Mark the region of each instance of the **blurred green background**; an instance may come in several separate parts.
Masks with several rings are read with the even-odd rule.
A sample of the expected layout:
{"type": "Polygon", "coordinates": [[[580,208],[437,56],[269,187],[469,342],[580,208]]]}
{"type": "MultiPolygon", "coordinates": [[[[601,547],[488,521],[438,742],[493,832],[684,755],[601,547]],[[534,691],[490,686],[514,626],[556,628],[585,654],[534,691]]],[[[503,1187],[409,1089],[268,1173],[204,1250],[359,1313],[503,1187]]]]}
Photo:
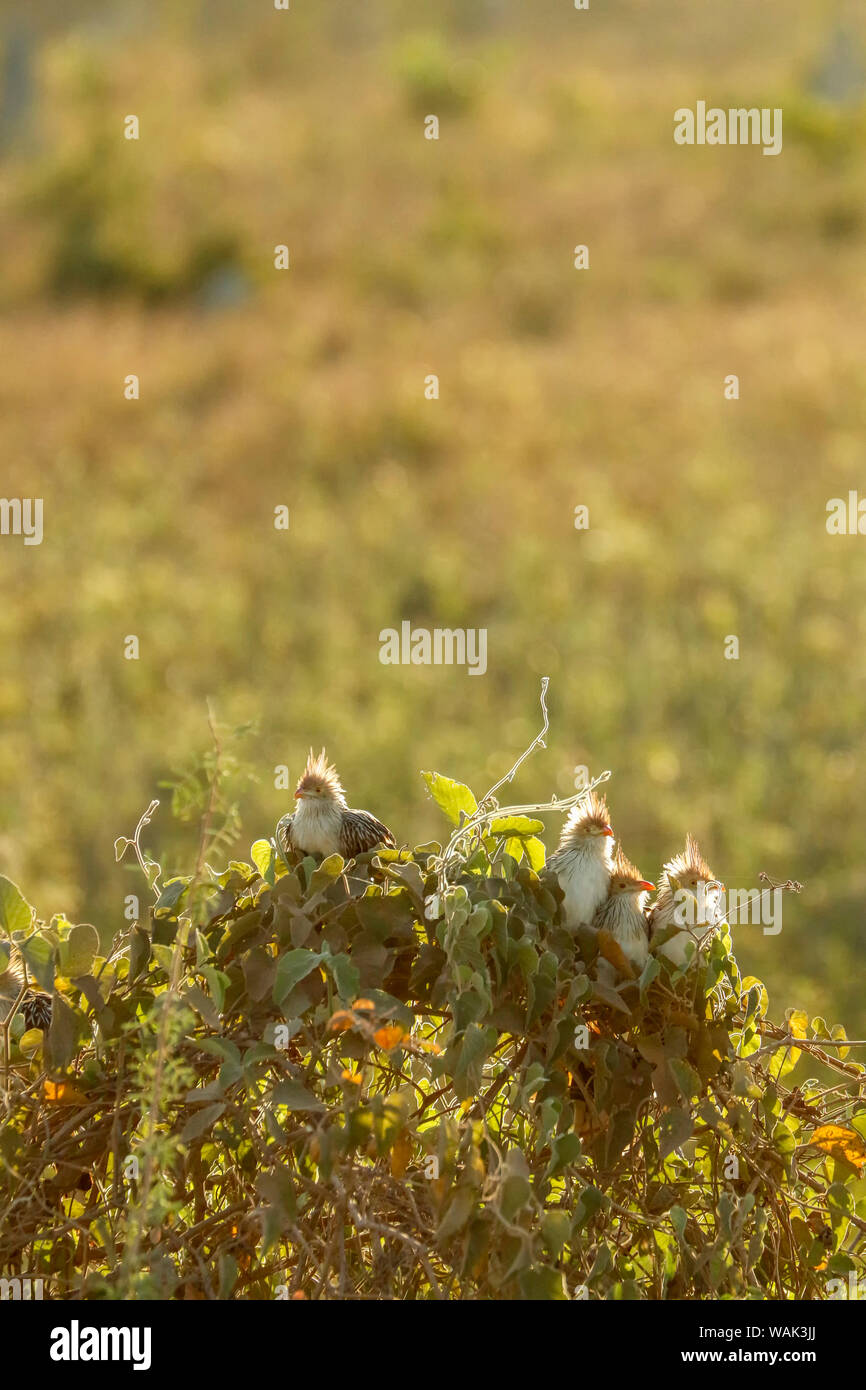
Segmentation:
{"type": "MultiPolygon", "coordinates": [[[[0,866],[46,914],[62,909],[111,930],[136,883],[111,852],[168,775],[208,744],[206,697],[224,722],[257,721],[246,751],[260,780],[241,785],[242,854],[292,803],[272,778],[278,763],[297,773],[309,743],[328,745],[354,804],[369,806],[411,844],[443,831],[418,772],[433,767],[485,790],[537,732],[539,676],[551,676],[549,745],[521,769],[515,800],[570,795],[575,765],[610,769],[613,822],[630,855],[651,878],[691,828],[728,886],[755,887],[759,871],[806,884],[786,901],[782,936],[737,933],[741,967],[766,979],[774,1013],[796,1004],[864,1035],[862,944],[866,891],[863,729],[866,710],[866,539],[826,534],[826,501],[866,484],[865,41],[863,7],[820,0],[731,0],[723,6],[612,0],[578,13],[568,0],[442,0],[430,7],[404,0],[293,0],[290,12],[227,0],[43,1],[1,10],[0,185],[0,443],[4,497],[44,497],[44,544],[0,537],[0,866]],[[702,98],[712,105],[784,108],[784,153],[675,146],[672,112],[702,98]],[[419,626],[488,628],[489,672],[380,665],[378,631],[407,619],[419,626]],[[427,113],[441,118],[439,142],[422,138],[427,113]],[[127,374],[140,375],[141,400],[123,399],[127,374]],[[572,268],[576,244],[590,246],[590,270],[572,268]],[[291,270],[273,269],[278,243],[291,247],[291,270]],[[123,140],[123,119],[139,116],[141,140],[123,140]],[[139,636],[141,660],[124,660],[124,636],[139,636]],[[440,376],[441,400],[424,400],[427,374],[440,376]],[[740,376],[740,401],[724,400],[727,374],[740,376]],[[277,505],[290,506],[290,531],[273,528],[277,505]],[[724,660],[726,635],[739,636],[740,661],[724,660]],[[576,505],[589,506],[590,530],[574,530],[576,505]]],[[[190,864],[196,831],[173,823],[164,803],[146,844],[170,869],[190,864]]]]}

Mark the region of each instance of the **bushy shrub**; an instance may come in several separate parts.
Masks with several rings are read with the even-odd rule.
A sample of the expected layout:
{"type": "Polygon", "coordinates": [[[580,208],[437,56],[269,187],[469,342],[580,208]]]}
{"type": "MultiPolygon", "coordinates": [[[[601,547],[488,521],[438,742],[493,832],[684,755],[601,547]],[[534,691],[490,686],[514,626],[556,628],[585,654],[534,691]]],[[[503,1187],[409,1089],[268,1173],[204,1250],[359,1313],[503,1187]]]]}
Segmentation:
{"type": "Polygon", "coordinates": [[[0,892],[0,968],[17,954],[35,984],[54,993],[50,1030],[24,1032],[20,1010],[7,1024],[3,1075],[7,1114],[0,1141],[0,1274],[42,1276],[54,1297],[612,1299],[833,1297],[863,1267],[865,1112],[857,1099],[863,1069],[832,1044],[824,1021],[790,1010],[785,1028],[769,1024],[761,982],[741,979],[727,933],[721,932],[691,971],[674,973],[652,956],[642,975],[614,989],[593,982],[594,939],[563,929],[558,886],[544,872],[539,820],[476,800],[463,785],[429,774],[430,791],[457,827],[447,845],[368,853],[353,862],[282,856],[275,840],[258,839],[246,861],[156,884],[157,869],[140,850],[143,819],[131,841],[157,898],[146,920],[129,924],[102,958],[95,929],[58,918],[41,923],[8,879],[0,892]],[[801,1053],[812,1054],[832,1080],[785,1084],[801,1053]]]}

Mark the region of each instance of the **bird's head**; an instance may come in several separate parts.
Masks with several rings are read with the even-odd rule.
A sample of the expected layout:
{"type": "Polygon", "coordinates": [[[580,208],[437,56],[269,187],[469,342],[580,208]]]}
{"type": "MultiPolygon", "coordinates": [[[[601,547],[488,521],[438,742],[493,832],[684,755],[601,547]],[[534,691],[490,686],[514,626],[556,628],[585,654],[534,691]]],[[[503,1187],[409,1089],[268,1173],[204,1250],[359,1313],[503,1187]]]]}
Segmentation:
{"type": "Polygon", "coordinates": [[[642,898],[645,894],[654,890],[654,884],[642,878],[639,871],[626,857],[618,846],[612,867],[609,892],[615,896],[633,894],[642,898]]]}
{"type": "Polygon", "coordinates": [[[700,884],[713,886],[717,892],[724,891],[724,885],[717,881],[705,860],[693,835],[687,834],[685,851],[676,856],[664,866],[664,876],[672,892],[683,889],[696,896],[700,884]]]}
{"type": "Polygon", "coordinates": [[[594,840],[602,843],[606,840],[610,841],[613,837],[609,813],[604,797],[596,795],[594,791],[590,791],[571,811],[563,831],[562,844],[574,846],[594,840]]]}
{"type": "Polygon", "coordinates": [[[316,756],[311,748],[306,765],[295,792],[295,799],[305,803],[315,804],[330,803],[345,804],[344,792],[336,769],[328,760],[324,749],[316,756]]]}

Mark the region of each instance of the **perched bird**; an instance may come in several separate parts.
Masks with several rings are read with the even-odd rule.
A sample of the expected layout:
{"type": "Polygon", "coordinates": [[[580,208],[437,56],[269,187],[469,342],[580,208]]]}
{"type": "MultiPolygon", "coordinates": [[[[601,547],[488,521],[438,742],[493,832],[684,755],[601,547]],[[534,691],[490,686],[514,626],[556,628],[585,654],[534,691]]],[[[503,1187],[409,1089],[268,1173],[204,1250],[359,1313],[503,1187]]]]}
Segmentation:
{"type": "MultiPolygon", "coordinates": [[[[39,1028],[46,1032],[51,1023],[51,1000],[48,995],[28,988],[21,1002],[20,1010],[23,1015],[27,1030],[39,1028]]],[[[0,974],[0,1023],[4,1022],[21,991],[24,978],[18,967],[10,966],[4,973],[0,974]]]]}
{"type": "Polygon", "coordinates": [[[324,750],[315,758],[311,748],[306,766],[295,793],[298,806],[295,812],[282,818],[277,828],[283,848],[325,856],[338,853],[346,860],[380,844],[393,847],[395,843],[393,836],[386,826],[367,811],[348,808],[337,770],[328,761],[324,750]]]}
{"type": "Polygon", "coordinates": [[[725,918],[720,897],[724,887],[716,879],[703,857],[695,839],[689,834],[686,839],[685,850],[666,863],[662,874],[658,898],[648,914],[653,952],[663,956],[678,968],[687,965],[690,941],[698,950],[704,937],[725,918]],[[676,929],[666,940],[659,939],[671,929],[676,929]],[[690,896],[677,898],[681,890],[690,896]]]}
{"type": "Polygon", "coordinates": [[[644,909],[647,893],[654,890],[654,884],[643,879],[639,871],[625,856],[618,845],[610,876],[608,897],[595,914],[593,925],[598,931],[606,931],[616,942],[633,967],[640,973],[646,963],[649,952],[649,934],[644,909]]]}
{"type": "Polygon", "coordinates": [[[558,848],[547,862],[547,868],[556,875],[564,895],[563,910],[567,926],[573,930],[582,923],[591,924],[597,910],[607,898],[613,857],[613,833],[605,800],[592,791],[572,808],[563,830],[558,848]]]}

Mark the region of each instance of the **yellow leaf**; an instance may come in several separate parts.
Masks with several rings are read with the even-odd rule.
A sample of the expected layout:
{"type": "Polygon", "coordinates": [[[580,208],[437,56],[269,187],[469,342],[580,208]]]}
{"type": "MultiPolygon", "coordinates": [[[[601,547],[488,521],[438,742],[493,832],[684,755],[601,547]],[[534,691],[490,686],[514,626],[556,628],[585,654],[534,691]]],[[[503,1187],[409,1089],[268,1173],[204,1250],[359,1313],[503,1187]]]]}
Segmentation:
{"type": "Polygon", "coordinates": [[[809,1143],[832,1157],[844,1160],[856,1168],[861,1168],[866,1162],[866,1144],[861,1136],[855,1131],[836,1125],[830,1124],[819,1127],[812,1135],[809,1143]]]}
{"type": "Polygon", "coordinates": [[[391,1175],[397,1179],[403,1176],[410,1162],[412,1151],[412,1145],[410,1137],[404,1133],[398,1137],[391,1149],[390,1158],[391,1175]]]}

